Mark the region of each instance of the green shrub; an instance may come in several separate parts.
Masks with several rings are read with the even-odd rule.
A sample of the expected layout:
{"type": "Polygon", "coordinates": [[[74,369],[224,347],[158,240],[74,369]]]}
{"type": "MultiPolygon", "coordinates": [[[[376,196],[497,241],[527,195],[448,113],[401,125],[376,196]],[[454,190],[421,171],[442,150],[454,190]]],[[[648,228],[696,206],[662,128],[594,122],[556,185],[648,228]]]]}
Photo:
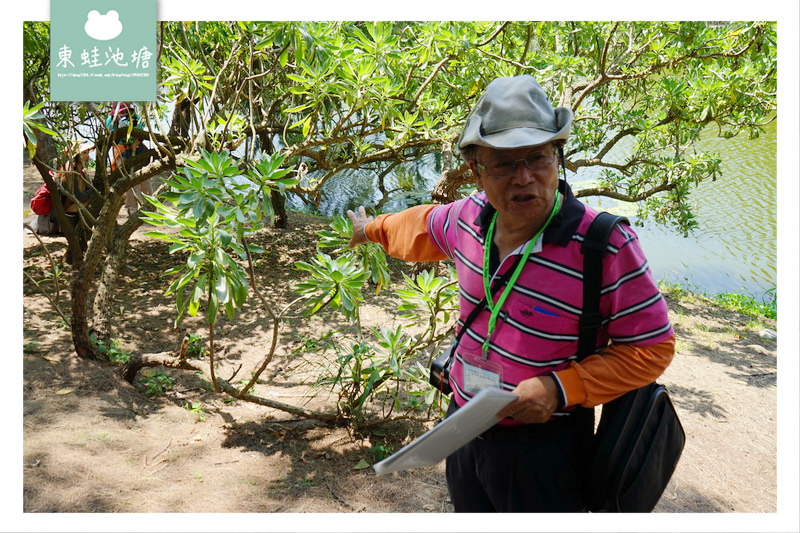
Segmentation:
{"type": "Polygon", "coordinates": [[[145,394],[150,397],[156,397],[161,396],[175,384],[177,380],[159,369],[145,375],[139,382],[145,389],[145,394]]]}
{"type": "Polygon", "coordinates": [[[106,340],[99,339],[91,335],[90,340],[94,345],[98,352],[105,356],[109,361],[115,364],[124,364],[130,361],[130,353],[120,347],[120,342],[114,339],[106,340]]]}

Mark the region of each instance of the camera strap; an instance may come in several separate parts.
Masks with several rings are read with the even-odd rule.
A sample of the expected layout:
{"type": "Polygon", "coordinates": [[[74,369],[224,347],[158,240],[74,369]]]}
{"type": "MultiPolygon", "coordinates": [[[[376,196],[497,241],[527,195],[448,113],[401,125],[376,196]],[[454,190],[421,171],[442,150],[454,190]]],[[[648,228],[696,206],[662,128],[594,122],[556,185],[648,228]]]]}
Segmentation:
{"type": "MultiPolygon", "coordinates": [[[[445,376],[452,364],[457,347],[462,337],[471,324],[486,306],[487,300],[485,296],[472,310],[465,320],[462,327],[456,335],[454,343],[442,355],[446,354],[446,358],[441,365],[441,369],[445,376]]],[[[523,260],[523,255],[518,255],[514,264],[502,275],[496,278],[491,288],[491,294],[494,295],[508,280],[519,264],[523,260]]],[[[432,377],[430,382],[442,390],[443,378],[439,378],[438,383],[434,382],[432,377]]],[[[433,376],[433,365],[432,367],[431,376],[433,376]]]]}
{"type": "MultiPolygon", "coordinates": [[[[470,325],[487,305],[487,299],[485,295],[484,297],[472,310],[465,320],[463,326],[459,331],[456,336],[455,344],[458,345],[459,341],[470,325]]],[[[495,279],[495,281],[491,289],[491,294],[494,295],[510,278],[523,258],[523,255],[518,255],[513,265],[502,275],[495,279]]]]}

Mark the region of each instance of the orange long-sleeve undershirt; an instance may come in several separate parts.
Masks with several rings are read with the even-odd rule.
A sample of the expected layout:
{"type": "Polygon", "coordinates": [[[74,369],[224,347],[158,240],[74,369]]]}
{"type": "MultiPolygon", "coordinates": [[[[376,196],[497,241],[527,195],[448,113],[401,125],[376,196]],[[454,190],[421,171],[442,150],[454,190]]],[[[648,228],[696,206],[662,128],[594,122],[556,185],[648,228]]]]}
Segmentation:
{"type": "Polygon", "coordinates": [[[566,396],[566,405],[579,405],[590,407],[606,403],[620,396],[626,392],[646,385],[658,378],[670,363],[674,355],[675,339],[674,335],[667,340],[648,346],[639,346],[626,344],[612,343],[596,354],[587,357],[579,363],[573,361],[568,368],[555,373],[560,381],[566,396]]]}
{"type": "MultiPolygon", "coordinates": [[[[658,378],[673,358],[676,338],[672,337],[654,345],[646,346],[612,343],[597,354],[587,357],[580,362],[572,362],[568,368],[555,373],[566,395],[566,405],[579,405],[590,407],[608,402],[630,390],[646,385],[658,378]]],[[[365,227],[365,234],[370,241],[380,243],[389,255],[408,261],[435,261],[445,259],[446,255],[434,245],[427,232],[427,218],[435,205],[420,205],[395,214],[381,215],[365,227]]]]}
{"type": "Polygon", "coordinates": [[[437,206],[433,205],[421,205],[404,210],[400,213],[380,215],[365,227],[365,234],[370,241],[380,243],[388,254],[403,260],[420,262],[444,260],[447,256],[434,245],[427,232],[427,215],[437,206]]]}

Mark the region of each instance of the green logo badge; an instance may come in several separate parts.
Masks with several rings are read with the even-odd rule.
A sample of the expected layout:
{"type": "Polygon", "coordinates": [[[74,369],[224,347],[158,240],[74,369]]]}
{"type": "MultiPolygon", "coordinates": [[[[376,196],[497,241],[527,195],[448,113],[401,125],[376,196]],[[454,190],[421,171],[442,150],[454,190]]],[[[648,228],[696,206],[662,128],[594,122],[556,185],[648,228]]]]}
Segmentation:
{"type": "Polygon", "coordinates": [[[134,2],[114,0],[50,0],[51,101],[109,101],[113,100],[152,101],[156,99],[156,0],[138,0],[134,2]]]}

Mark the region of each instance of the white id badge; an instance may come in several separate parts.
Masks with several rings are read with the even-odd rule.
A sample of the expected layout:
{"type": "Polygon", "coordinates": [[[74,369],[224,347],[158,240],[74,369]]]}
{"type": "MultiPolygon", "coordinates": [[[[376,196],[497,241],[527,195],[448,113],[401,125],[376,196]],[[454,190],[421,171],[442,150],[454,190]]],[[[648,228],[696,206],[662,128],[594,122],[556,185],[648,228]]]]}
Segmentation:
{"type": "Polygon", "coordinates": [[[472,395],[477,394],[482,388],[489,387],[501,388],[502,378],[502,368],[500,364],[492,361],[484,360],[478,355],[462,354],[463,366],[463,384],[466,392],[472,395]]]}

